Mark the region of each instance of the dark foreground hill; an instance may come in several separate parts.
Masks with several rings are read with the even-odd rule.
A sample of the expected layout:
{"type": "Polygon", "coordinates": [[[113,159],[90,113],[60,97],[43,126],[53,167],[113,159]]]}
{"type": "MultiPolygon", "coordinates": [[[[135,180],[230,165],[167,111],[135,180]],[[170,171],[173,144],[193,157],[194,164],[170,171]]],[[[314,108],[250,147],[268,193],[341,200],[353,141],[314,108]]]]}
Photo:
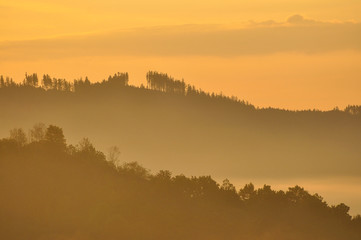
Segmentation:
{"type": "Polygon", "coordinates": [[[27,75],[23,84],[16,84],[9,80],[3,80],[0,90],[0,136],[8,136],[8,129],[22,126],[28,128],[34,123],[39,122],[51,123],[62,126],[70,142],[76,142],[84,136],[93,139],[95,145],[105,153],[111,145],[116,145],[120,148],[122,161],[137,161],[156,170],[164,168],[180,173],[199,175],[207,173],[217,177],[266,177],[271,178],[344,177],[361,177],[361,107],[349,107],[344,111],[336,110],[325,112],[312,110],[306,111],[291,111],[276,109],[259,109],[242,101],[220,95],[208,94],[162,73],[149,72],[147,76],[147,87],[136,87],[128,85],[128,74],[117,74],[100,83],[91,84],[88,79],[80,80],[70,83],[60,79],[53,79],[46,75],[42,79],[42,87],[38,87],[38,79],[36,75],[27,75]]]}
{"type": "Polygon", "coordinates": [[[268,185],[256,190],[251,183],[238,191],[227,179],[220,186],[209,176],[196,177],[174,176],[168,171],[161,171],[156,174],[151,174],[135,162],[115,165],[116,155],[110,155],[110,161],[106,161],[103,153],[96,151],[92,144],[85,138],[77,146],[67,145],[61,129],[50,125],[44,133],[40,128],[31,132],[32,139],[26,143],[21,131],[12,131],[11,138],[0,140],[0,239],[13,240],[59,240],[72,239],[76,240],[139,239],[179,239],[196,240],[225,239],[268,240],[274,239],[311,240],[361,240],[361,216],[353,218],[348,214],[349,208],[345,205],[330,206],[317,195],[311,195],[299,186],[292,187],[286,192],[273,190],[268,185]]]}

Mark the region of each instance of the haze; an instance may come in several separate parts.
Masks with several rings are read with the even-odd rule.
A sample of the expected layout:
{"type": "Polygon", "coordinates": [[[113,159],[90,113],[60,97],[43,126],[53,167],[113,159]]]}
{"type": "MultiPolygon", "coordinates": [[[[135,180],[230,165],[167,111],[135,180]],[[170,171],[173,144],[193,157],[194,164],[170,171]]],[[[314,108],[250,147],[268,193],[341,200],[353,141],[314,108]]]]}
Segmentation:
{"type": "Polygon", "coordinates": [[[12,240],[69,239],[93,240],[100,239],[194,239],[321,240],[361,240],[361,0],[210,0],[206,1],[126,0],[52,0],[0,0],[0,194],[0,239],[12,240]]]}
{"type": "Polygon", "coordinates": [[[148,70],[155,70],[167,72],[205,90],[237,96],[261,107],[274,107],[292,109],[315,109],[329,110],[337,106],[343,108],[349,104],[361,104],[361,97],[358,90],[361,89],[361,29],[360,21],[361,3],[357,1],[343,1],[339,0],[327,1],[283,1],[279,0],[267,1],[158,1],[95,1],[0,1],[0,11],[2,18],[0,25],[0,73],[12,77],[17,81],[22,81],[25,72],[47,73],[62,78],[71,79],[88,76],[92,82],[100,81],[113,72],[128,71],[134,84],[140,84],[148,70]]]}

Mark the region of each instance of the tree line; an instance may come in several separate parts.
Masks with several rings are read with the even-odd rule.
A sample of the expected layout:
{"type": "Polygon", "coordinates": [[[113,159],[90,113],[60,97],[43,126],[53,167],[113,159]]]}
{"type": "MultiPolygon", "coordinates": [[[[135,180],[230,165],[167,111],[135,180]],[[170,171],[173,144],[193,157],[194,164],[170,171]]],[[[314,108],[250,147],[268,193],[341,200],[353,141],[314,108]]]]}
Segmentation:
{"type": "MultiPolygon", "coordinates": [[[[141,89],[145,88],[143,84],[139,87],[129,85],[129,74],[126,72],[118,72],[99,82],[91,82],[88,77],[76,79],[72,82],[65,79],[52,77],[45,73],[40,80],[37,73],[29,74],[25,73],[25,77],[22,82],[16,82],[11,78],[6,76],[0,75],[0,88],[16,88],[25,87],[38,88],[46,90],[50,90],[70,92],[83,92],[89,89],[96,89],[104,87],[109,87],[113,89],[123,88],[128,86],[141,89]]],[[[184,79],[180,80],[176,79],[168,74],[155,71],[148,71],[146,75],[146,89],[167,93],[192,97],[193,96],[219,100],[234,103],[239,103],[251,109],[255,109],[257,108],[245,100],[241,100],[234,96],[226,96],[222,93],[206,92],[201,89],[189,84],[185,83],[184,79]]],[[[361,114],[361,105],[347,105],[343,111],[349,114],[360,116],[361,114]]],[[[332,111],[338,112],[342,111],[336,106],[332,111]]],[[[265,110],[274,110],[271,108],[265,108],[265,110]]],[[[320,112],[319,110],[313,109],[312,111],[320,112]]]]}
{"type": "MultiPolygon", "coordinates": [[[[70,91],[76,92],[77,91],[88,88],[91,86],[96,86],[100,83],[91,83],[88,77],[76,79],[72,82],[68,81],[64,79],[52,77],[48,74],[44,74],[41,79],[38,77],[37,73],[29,74],[25,73],[25,77],[22,82],[17,83],[13,81],[13,79],[8,77],[0,76],[0,88],[15,87],[26,87],[41,88],[45,90],[70,91]]],[[[104,79],[100,84],[106,85],[117,86],[127,86],[129,79],[128,73],[122,73],[118,72],[118,73],[109,76],[107,80],[104,79]]]]}
{"type": "MultiPolygon", "coordinates": [[[[0,88],[14,88],[25,87],[38,88],[46,90],[50,90],[72,92],[77,92],[89,89],[96,89],[104,87],[117,88],[123,88],[127,86],[135,87],[130,85],[129,84],[129,74],[126,72],[121,73],[119,72],[99,82],[91,82],[88,77],[76,79],[71,82],[64,79],[52,77],[48,74],[44,74],[41,79],[36,73],[30,74],[25,73],[25,77],[22,82],[17,83],[11,78],[0,75],[0,88]]],[[[221,93],[218,94],[213,92],[212,93],[206,92],[201,89],[199,89],[192,85],[185,83],[184,79],[178,80],[168,74],[155,71],[148,71],[146,75],[146,82],[147,80],[146,89],[172,94],[187,96],[196,96],[205,97],[238,103],[254,108],[255,107],[245,101],[241,100],[234,96],[229,97],[224,95],[221,93]]],[[[143,83],[139,88],[144,88],[143,83]]]]}
{"type": "Polygon", "coordinates": [[[238,190],[227,178],[220,185],[210,176],[189,177],[182,175],[173,175],[169,170],[162,170],[154,174],[136,162],[119,161],[119,149],[111,148],[108,154],[97,151],[87,137],[75,145],[67,144],[62,128],[54,125],[46,125],[41,123],[36,125],[27,132],[21,128],[11,129],[9,137],[0,140],[0,190],[2,194],[0,201],[0,237],[6,239],[65,239],[69,238],[90,239],[145,239],[199,239],[344,239],[355,240],[361,238],[361,216],[350,217],[349,207],[343,203],[330,206],[317,194],[311,194],[300,186],[291,187],[286,191],[274,191],[269,184],[257,189],[251,182],[238,190]]]}
{"type": "Polygon", "coordinates": [[[154,71],[150,71],[146,74],[147,84],[148,88],[156,90],[161,91],[172,93],[178,93],[184,95],[186,90],[186,85],[184,81],[184,79],[180,80],[177,80],[165,73],[161,73],[154,71]]]}

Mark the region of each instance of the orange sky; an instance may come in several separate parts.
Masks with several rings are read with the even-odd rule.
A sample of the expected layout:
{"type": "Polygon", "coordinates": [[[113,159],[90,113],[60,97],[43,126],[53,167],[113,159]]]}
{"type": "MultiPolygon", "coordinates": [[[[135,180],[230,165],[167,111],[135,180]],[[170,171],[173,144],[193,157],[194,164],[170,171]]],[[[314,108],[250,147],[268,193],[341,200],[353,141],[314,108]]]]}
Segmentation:
{"type": "Polygon", "coordinates": [[[48,73],[55,77],[64,77],[70,80],[87,75],[93,81],[101,80],[110,74],[120,71],[128,71],[130,75],[130,82],[136,85],[145,82],[144,77],[147,70],[157,70],[171,74],[203,89],[237,96],[261,107],[269,106],[293,109],[317,108],[326,110],[338,106],[342,108],[349,104],[361,104],[361,27],[361,2],[357,0],[344,1],[340,0],[256,0],[252,1],[238,0],[181,1],[107,0],[83,1],[55,0],[50,2],[45,0],[31,1],[0,1],[0,13],[2,17],[0,24],[0,74],[11,76],[17,81],[21,81],[25,72],[48,73]]]}

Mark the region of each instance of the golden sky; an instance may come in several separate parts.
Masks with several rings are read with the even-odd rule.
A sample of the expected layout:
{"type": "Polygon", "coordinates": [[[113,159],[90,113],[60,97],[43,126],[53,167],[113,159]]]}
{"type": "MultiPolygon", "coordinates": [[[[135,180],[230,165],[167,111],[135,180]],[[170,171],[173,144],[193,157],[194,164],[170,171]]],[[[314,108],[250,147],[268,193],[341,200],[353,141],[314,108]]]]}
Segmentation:
{"type": "Polygon", "coordinates": [[[0,0],[0,74],[12,76],[16,81],[21,81],[25,72],[48,73],[55,77],[64,77],[70,80],[87,75],[93,81],[101,80],[110,74],[120,71],[128,71],[130,75],[130,82],[136,85],[145,82],[144,77],[147,70],[157,70],[171,74],[203,89],[237,96],[261,107],[269,106],[293,109],[315,108],[322,109],[331,109],[336,106],[343,108],[348,104],[361,104],[361,52],[361,0],[255,0],[251,1],[239,0],[178,1],[110,0],[77,1],[63,0],[44,1],[18,0],[8,1],[0,0]]]}

